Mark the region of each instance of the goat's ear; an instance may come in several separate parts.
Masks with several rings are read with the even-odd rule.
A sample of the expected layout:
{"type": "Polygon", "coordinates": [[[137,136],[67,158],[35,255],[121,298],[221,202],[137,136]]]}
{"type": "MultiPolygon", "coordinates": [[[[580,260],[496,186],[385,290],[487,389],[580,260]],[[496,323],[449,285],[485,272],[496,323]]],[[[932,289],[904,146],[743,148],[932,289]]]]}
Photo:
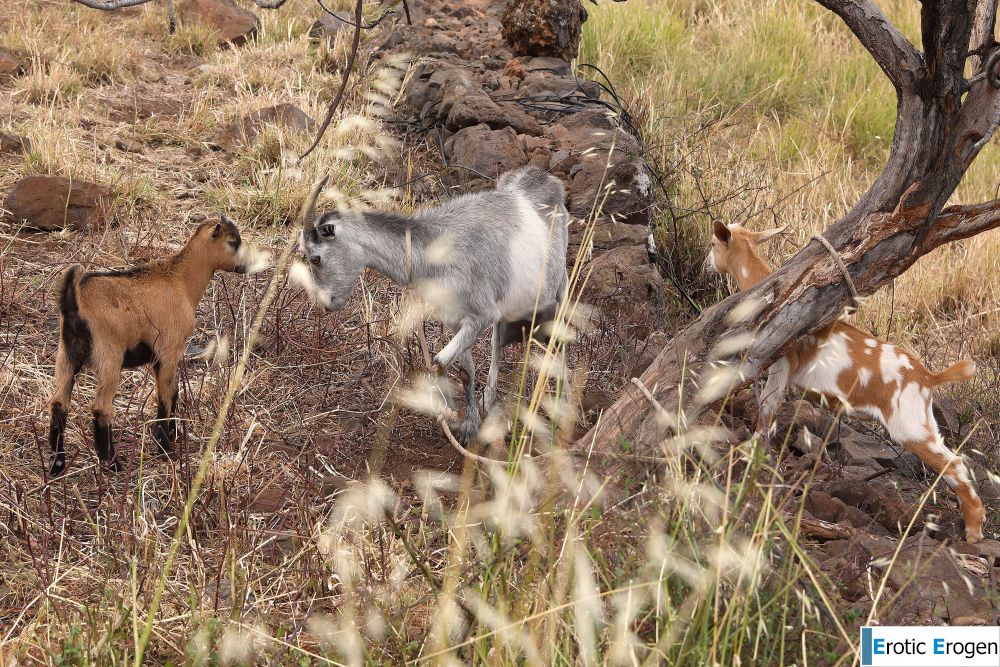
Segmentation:
{"type": "Polygon", "coordinates": [[[786,224],[778,228],[757,232],[755,236],[755,240],[756,244],[761,244],[781,234],[787,229],[788,225],[786,224]]]}
{"type": "Polygon", "coordinates": [[[211,236],[212,239],[217,239],[222,231],[222,223],[217,223],[214,227],[211,236]]]}
{"type": "Polygon", "coordinates": [[[730,243],[732,234],[729,228],[720,220],[713,220],[713,232],[715,237],[727,245],[730,243]]]}

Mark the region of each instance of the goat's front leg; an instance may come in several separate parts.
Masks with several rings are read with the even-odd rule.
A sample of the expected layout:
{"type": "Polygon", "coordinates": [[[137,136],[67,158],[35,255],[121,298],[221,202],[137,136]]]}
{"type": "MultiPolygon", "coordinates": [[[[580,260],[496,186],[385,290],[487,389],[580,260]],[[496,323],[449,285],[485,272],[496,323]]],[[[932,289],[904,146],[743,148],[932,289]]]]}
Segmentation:
{"type": "Polygon", "coordinates": [[[177,435],[177,428],[176,407],[178,396],[177,375],[176,375],[178,360],[159,360],[154,365],[154,372],[156,379],[158,403],[156,419],[153,430],[154,438],[158,445],[160,452],[166,455],[170,455],[177,435]]]}
{"type": "Polygon", "coordinates": [[[443,349],[436,354],[433,361],[442,371],[450,367],[454,361],[471,347],[487,328],[499,318],[492,317],[467,317],[462,319],[459,329],[456,334],[443,349]]]}
{"type": "Polygon", "coordinates": [[[120,360],[124,358],[122,352],[99,353],[95,355],[99,359],[103,358],[105,362],[95,366],[97,381],[94,399],[92,403],[92,412],[95,447],[99,460],[107,466],[113,472],[121,471],[121,466],[115,455],[112,433],[113,403],[120,382],[121,372],[120,360]],[[118,361],[118,363],[111,361],[109,357],[118,361]]]}
{"type": "Polygon", "coordinates": [[[762,435],[768,436],[772,434],[776,427],[773,420],[784,400],[790,375],[790,368],[787,358],[781,358],[770,367],[766,384],[763,393],[757,429],[762,435]]]}
{"type": "Polygon", "coordinates": [[[50,418],[49,441],[51,452],[49,475],[55,477],[63,473],[66,466],[66,458],[64,448],[65,432],[69,407],[77,369],[69,359],[62,344],[60,344],[57,354],[55,374],[55,389],[49,402],[50,418]]]}
{"type": "MultiPolygon", "coordinates": [[[[484,331],[488,327],[494,322],[495,318],[474,318],[468,317],[463,319],[459,330],[449,343],[434,357],[434,362],[438,367],[442,375],[446,374],[447,370],[454,361],[468,354],[471,369],[474,373],[474,366],[471,362],[471,347],[484,331]]],[[[479,431],[479,416],[477,407],[473,400],[467,409],[466,419],[459,428],[460,432],[472,432],[473,437],[479,431]]],[[[449,407],[454,409],[452,398],[449,391],[445,388],[444,395],[449,407]]]]}

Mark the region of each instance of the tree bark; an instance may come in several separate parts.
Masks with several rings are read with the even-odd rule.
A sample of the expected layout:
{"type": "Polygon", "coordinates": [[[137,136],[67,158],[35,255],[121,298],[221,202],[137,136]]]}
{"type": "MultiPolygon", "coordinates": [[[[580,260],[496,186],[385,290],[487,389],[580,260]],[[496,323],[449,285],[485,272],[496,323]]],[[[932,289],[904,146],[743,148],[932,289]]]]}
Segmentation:
{"type": "MultiPolygon", "coordinates": [[[[844,261],[860,295],[871,295],[937,246],[1000,226],[1000,201],[942,210],[975,157],[996,131],[1000,113],[1000,95],[983,69],[998,48],[994,38],[997,0],[925,1],[922,5],[922,53],[918,53],[873,3],[867,0],[817,0],[842,18],[892,81],[898,98],[894,138],[885,169],[854,207],[823,233],[844,261]],[[967,81],[963,73],[970,54],[980,66],[967,81]],[[975,44],[970,47],[975,25],[975,44]]],[[[640,378],[667,413],[682,414],[690,423],[708,403],[697,398],[699,389],[721,365],[739,369],[742,379],[757,378],[798,339],[839,318],[851,295],[839,268],[824,246],[813,240],[755,288],[733,295],[709,309],[666,347],[640,378]],[[756,335],[744,355],[712,354],[718,343],[731,335],[750,331],[756,335]],[[734,313],[754,312],[742,322],[733,322],[734,313]]],[[[573,447],[580,450],[615,451],[625,439],[637,453],[649,452],[668,432],[662,421],[651,418],[652,405],[638,390],[629,389],[573,447]]]]}

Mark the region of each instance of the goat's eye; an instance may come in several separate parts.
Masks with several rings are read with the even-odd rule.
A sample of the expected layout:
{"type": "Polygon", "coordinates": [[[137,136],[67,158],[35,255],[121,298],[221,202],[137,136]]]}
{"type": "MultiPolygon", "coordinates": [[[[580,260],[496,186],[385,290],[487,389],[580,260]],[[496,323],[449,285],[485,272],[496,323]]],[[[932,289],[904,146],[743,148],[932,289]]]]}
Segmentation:
{"type": "Polygon", "coordinates": [[[240,244],[240,240],[232,239],[228,241],[228,245],[234,250],[238,248],[240,244]]]}
{"type": "Polygon", "coordinates": [[[324,224],[317,228],[318,235],[322,238],[331,238],[335,236],[336,230],[335,225],[331,224],[324,224]]]}

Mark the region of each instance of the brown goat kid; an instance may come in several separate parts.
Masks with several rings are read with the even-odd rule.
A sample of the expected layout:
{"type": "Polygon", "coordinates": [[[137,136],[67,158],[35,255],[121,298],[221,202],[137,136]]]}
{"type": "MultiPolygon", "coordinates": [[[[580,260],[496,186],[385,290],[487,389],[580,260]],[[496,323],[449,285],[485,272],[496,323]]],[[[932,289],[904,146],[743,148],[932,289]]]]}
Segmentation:
{"type": "MultiPolygon", "coordinates": [[[[770,367],[762,401],[759,429],[771,428],[774,416],[783,401],[788,387],[818,395],[835,404],[841,404],[851,416],[878,420],[884,425],[893,441],[914,453],[943,479],[956,494],[965,523],[966,538],[970,543],[983,539],[984,507],[972,484],[969,472],[962,460],[945,446],[932,410],[933,390],[942,384],[968,380],[974,376],[976,367],[972,360],[963,360],[939,372],[932,372],[913,354],[840,321],[835,322],[801,339],[770,367]]],[[[713,271],[733,275],[742,291],[748,289],[768,276],[772,270],[756,250],[757,245],[779,234],[784,228],[757,232],[715,221],[713,243],[708,259],[713,271]]]]}
{"type": "Polygon", "coordinates": [[[121,379],[121,370],[152,363],[158,394],[157,420],[154,426],[154,437],[163,453],[170,454],[177,430],[175,411],[178,394],[176,371],[194,327],[196,307],[216,271],[247,272],[247,254],[236,226],[223,215],[220,222],[208,221],[200,225],[183,248],[173,256],[120,271],[86,273],[80,265],[70,266],[62,276],[57,293],[60,315],[60,339],[56,360],[54,392],[49,402],[50,412],[49,442],[52,454],[49,475],[58,476],[66,469],[64,441],[68,410],[76,375],[86,365],[96,374],[96,389],[92,407],[94,438],[98,458],[113,471],[121,470],[115,455],[111,429],[113,402],[121,379]]]}

